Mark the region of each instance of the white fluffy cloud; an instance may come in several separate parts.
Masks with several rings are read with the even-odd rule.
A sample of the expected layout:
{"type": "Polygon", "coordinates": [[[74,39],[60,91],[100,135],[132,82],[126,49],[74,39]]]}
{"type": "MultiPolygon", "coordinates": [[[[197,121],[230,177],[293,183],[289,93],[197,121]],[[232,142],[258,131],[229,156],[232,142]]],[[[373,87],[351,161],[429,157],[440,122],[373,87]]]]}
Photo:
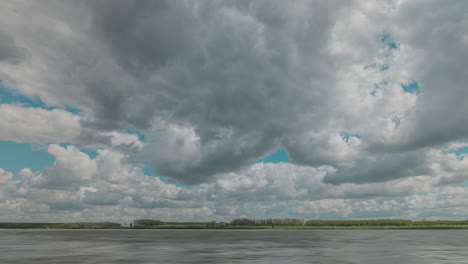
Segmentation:
{"type": "Polygon", "coordinates": [[[18,105],[6,104],[0,104],[0,133],[0,140],[6,140],[20,142],[51,143],[74,142],[79,137],[81,128],[79,121],[80,117],[63,110],[58,109],[50,110],[51,111],[40,108],[24,107],[18,105]]]}
{"type": "Polygon", "coordinates": [[[108,147],[120,149],[128,151],[138,151],[142,149],[145,144],[139,140],[137,134],[130,134],[114,131],[98,131],[91,129],[84,128],[83,123],[87,121],[87,117],[71,113],[61,109],[55,109],[49,110],[36,107],[27,107],[17,104],[0,104],[0,140],[20,142],[39,143],[45,144],[50,143],[71,143],[78,144],[85,147],[108,147]]]}
{"type": "Polygon", "coordinates": [[[354,183],[345,183],[338,185],[324,183],[323,178],[330,174],[336,173],[336,169],[330,166],[324,166],[316,168],[285,163],[271,164],[258,163],[238,172],[217,175],[215,182],[192,188],[187,188],[164,182],[159,178],[144,175],[141,168],[132,164],[125,154],[111,150],[99,150],[98,156],[92,159],[73,146],[63,147],[53,144],[48,146],[48,152],[55,157],[55,163],[41,172],[34,172],[25,168],[19,173],[20,179],[14,180],[11,173],[0,169],[0,181],[3,185],[0,189],[0,211],[5,213],[3,220],[8,220],[13,211],[25,219],[46,219],[51,216],[66,222],[78,219],[112,219],[118,221],[126,221],[138,216],[154,216],[165,220],[184,219],[212,219],[225,220],[242,215],[253,217],[263,217],[268,215],[291,216],[308,218],[325,217],[339,218],[354,217],[407,217],[412,219],[438,217],[459,218],[461,213],[452,208],[461,208],[466,201],[466,187],[452,185],[468,180],[466,172],[467,161],[458,159],[454,154],[436,154],[426,161],[434,166],[433,175],[407,177],[390,181],[358,184],[354,183]],[[118,214],[111,214],[112,210],[118,210],[118,214]]]}

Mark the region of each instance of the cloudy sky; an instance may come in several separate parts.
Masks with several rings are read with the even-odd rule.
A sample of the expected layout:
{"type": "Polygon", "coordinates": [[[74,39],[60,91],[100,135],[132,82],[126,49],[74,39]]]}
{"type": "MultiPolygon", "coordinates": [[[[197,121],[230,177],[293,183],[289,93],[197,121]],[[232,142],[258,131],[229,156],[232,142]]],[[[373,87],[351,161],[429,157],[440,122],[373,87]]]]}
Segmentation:
{"type": "Polygon", "coordinates": [[[111,221],[126,222],[140,218],[167,220],[229,220],[242,216],[259,218],[294,217],[310,219],[389,218],[466,219],[468,214],[468,99],[468,2],[463,0],[435,1],[428,0],[340,1],[119,1],[5,1],[0,2],[0,221],[111,221]]]}

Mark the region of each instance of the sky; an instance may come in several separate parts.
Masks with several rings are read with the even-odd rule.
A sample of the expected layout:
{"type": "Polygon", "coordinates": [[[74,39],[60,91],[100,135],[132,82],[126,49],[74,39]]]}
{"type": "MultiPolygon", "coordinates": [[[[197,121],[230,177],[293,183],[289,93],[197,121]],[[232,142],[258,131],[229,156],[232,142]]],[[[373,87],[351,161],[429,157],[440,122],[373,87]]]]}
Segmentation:
{"type": "Polygon", "coordinates": [[[468,96],[468,2],[463,0],[303,1],[125,1],[121,0],[73,1],[6,1],[0,1],[0,221],[40,222],[108,221],[125,222],[145,218],[167,221],[229,221],[237,217],[263,218],[342,219],[396,218],[414,219],[468,219],[468,213],[468,96]]]}

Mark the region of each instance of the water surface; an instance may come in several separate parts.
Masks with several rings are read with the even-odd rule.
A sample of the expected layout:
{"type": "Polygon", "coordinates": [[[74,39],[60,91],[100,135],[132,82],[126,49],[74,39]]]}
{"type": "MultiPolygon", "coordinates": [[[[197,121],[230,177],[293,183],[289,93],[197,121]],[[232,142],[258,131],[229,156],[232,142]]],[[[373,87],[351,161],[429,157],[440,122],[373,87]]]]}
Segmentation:
{"type": "Polygon", "coordinates": [[[0,264],[17,263],[25,264],[58,263],[229,263],[357,263],[361,264],[372,263],[426,263],[468,263],[468,230],[297,230],[291,231],[261,230],[257,231],[173,230],[115,230],[110,231],[76,230],[0,230],[0,264]]]}

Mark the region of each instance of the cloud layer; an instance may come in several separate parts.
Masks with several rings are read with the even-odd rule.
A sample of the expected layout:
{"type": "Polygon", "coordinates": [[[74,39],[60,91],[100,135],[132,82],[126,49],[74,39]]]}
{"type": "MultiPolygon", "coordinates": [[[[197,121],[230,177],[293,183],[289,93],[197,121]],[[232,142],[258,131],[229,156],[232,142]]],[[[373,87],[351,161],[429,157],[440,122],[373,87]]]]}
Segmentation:
{"type": "Polygon", "coordinates": [[[462,1],[448,5],[438,1],[320,1],[296,1],[292,4],[279,1],[156,1],[105,1],[57,2],[4,1],[0,6],[0,80],[8,90],[25,97],[40,99],[46,107],[36,107],[0,100],[0,140],[43,144],[55,159],[55,164],[38,172],[25,169],[15,176],[5,170],[0,171],[0,181],[7,182],[0,189],[0,213],[26,218],[66,217],[66,210],[75,219],[100,219],[107,216],[123,221],[137,215],[163,219],[188,218],[227,218],[244,214],[253,216],[346,217],[460,217],[464,211],[456,212],[467,198],[464,192],[468,171],[465,159],[452,151],[468,144],[468,109],[465,105],[468,61],[468,5],[462,1]],[[290,163],[253,164],[278,149],[288,151],[290,163]],[[91,158],[79,148],[95,148],[98,156],[91,158]],[[161,178],[144,175],[147,165],[161,178]],[[79,113],[67,111],[68,106],[80,109],[79,113]]]}

